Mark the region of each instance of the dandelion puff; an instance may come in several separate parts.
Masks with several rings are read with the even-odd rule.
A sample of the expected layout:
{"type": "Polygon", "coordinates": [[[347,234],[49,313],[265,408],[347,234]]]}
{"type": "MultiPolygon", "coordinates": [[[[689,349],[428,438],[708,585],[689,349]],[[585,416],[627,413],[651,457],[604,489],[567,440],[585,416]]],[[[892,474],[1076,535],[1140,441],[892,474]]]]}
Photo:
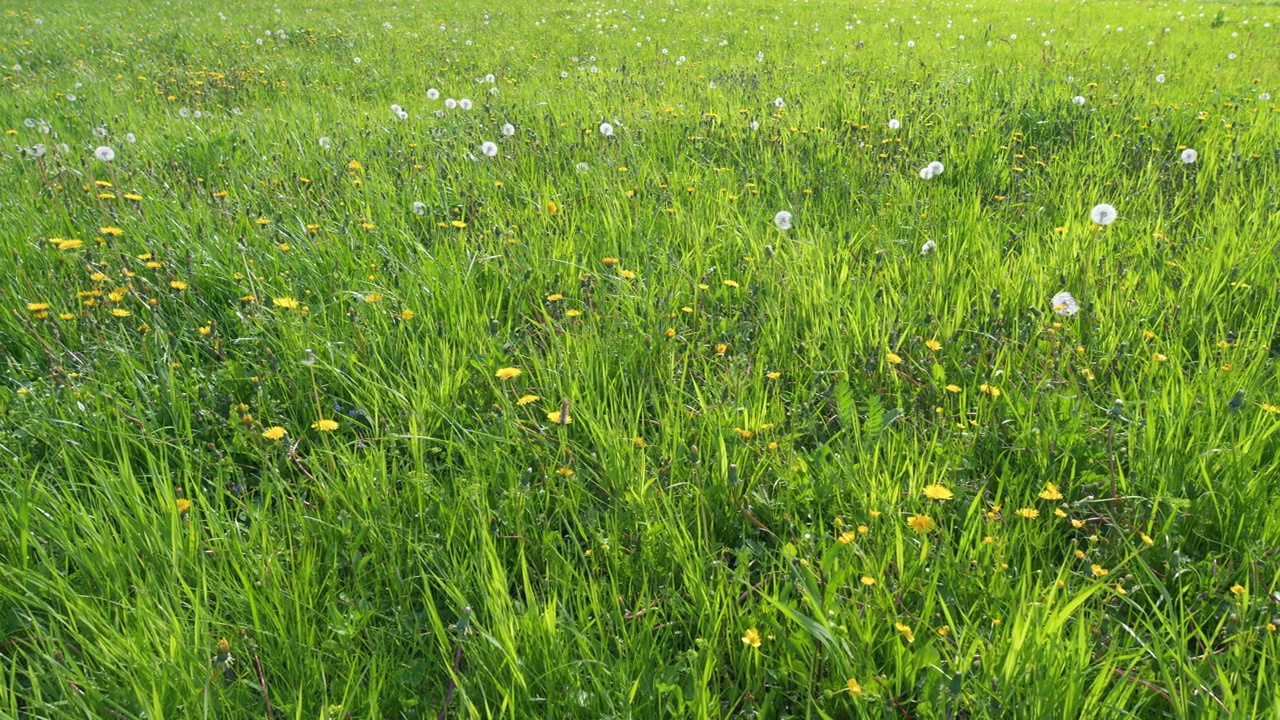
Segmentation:
{"type": "Polygon", "coordinates": [[[126,133],[125,140],[131,144],[137,143],[137,139],[134,133],[126,133]]]}
{"type": "Polygon", "coordinates": [[[191,112],[189,108],[183,108],[179,109],[178,114],[183,118],[191,118],[191,112]]]}
{"type": "Polygon", "coordinates": [[[496,144],[490,141],[487,141],[481,144],[481,152],[488,157],[495,157],[498,153],[498,148],[496,144]]]}
{"type": "Polygon", "coordinates": [[[484,79],[486,83],[492,84],[496,82],[496,77],[492,74],[486,74],[484,79]]]}
{"type": "Polygon", "coordinates": [[[1191,148],[1185,148],[1180,155],[1180,161],[1184,164],[1192,164],[1196,162],[1198,158],[1198,154],[1197,151],[1191,148]]]}
{"type": "Polygon", "coordinates": [[[355,57],[354,56],[353,61],[355,64],[359,64],[362,62],[360,57],[355,57]]]}
{"type": "Polygon", "coordinates": [[[329,137],[326,136],[322,136],[318,139],[318,143],[321,148],[327,150],[331,148],[331,141],[329,137]]]}
{"type": "Polygon", "coordinates": [[[1078,303],[1071,293],[1066,291],[1062,291],[1051,298],[1051,305],[1054,311],[1058,314],[1065,317],[1070,317],[1076,315],[1079,311],[1079,307],[1078,303]]]}
{"type": "Polygon", "coordinates": [[[111,162],[115,157],[115,151],[111,148],[107,146],[101,146],[95,149],[94,154],[97,159],[103,162],[111,162]]]}
{"type": "Polygon", "coordinates": [[[1083,106],[1086,104],[1086,100],[1084,96],[1076,95],[1071,101],[1078,106],[1083,106]]]}
{"type": "Polygon", "coordinates": [[[390,107],[393,113],[398,115],[402,110],[401,106],[397,104],[392,104],[390,107]]]}
{"type": "Polygon", "coordinates": [[[599,128],[599,132],[602,136],[609,137],[613,135],[614,131],[613,126],[609,123],[605,122],[600,124],[599,128]]]}
{"type": "Polygon", "coordinates": [[[457,106],[457,101],[451,98],[447,98],[445,101],[446,108],[451,109],[455,109],[457,106]]]}
{"type": "Polygon", "coordinates": [[[925,180],[929,180],[936,176],[932,166],[926,166],[921,168],[919,172],[920,177],[925,180]]]}
{"type": "Polygon", "coordinates": [[[749,127],[753,132],[759,130],[759,122],[754,120],[749,123],[749,127]]]}
{"type": "Polygon", "coordinates": [[[892,130],[896,130],[900,129],[901,125],[901,121],[895,118],[888,121],[888,127],[892,130]]]}
{"type": "Polygon", "coordinates": [[[502,126],[501,131],[504,136],[515,136],[516,130],[512,124],[508,123],[502,126]]]}
{"type": "Polygon", "coordinates": [[[471,100],[465,98],[458,101],[458,107],[463,110],[470,110],[473,105],[471,100]]]}
{"type": "Polygon", "coordinates": [[[780,211],[774,216],[774,224],[781,230],[787,230],[791,228],[792,224],[792,214],[786,210],[780,211]]]}
{"type": "Polygon", "coordinates": [[[420,201],[416,201],[412,203],[412,212],[416,215],[420,216],[425,215],[426,211],[426,204],[420,201]]]}
{"type": "Polygon", "coordinates": [[[936,250],[936,242],[932,239],[927,241],[922,245],[920,253],[922,256],[926,256],[932,253],[936,250]]]}
{"type": "Polygon", "coordinates": [[[778,96],[773,102],[774,106],[778,108],[786,108],[786,103],[784,99],[778,96]]]}
{"type": "Polygon", "coordinates": [[[1258,100],[1265,102],[1271,100],[1272,96],[1269,92],[1263,92],[1258,95],[1258,100]]]}
{"type": "Polygon", "coordinates": [[[934,176],[940,175],[944,172],[945,168],[942,162],[936,161],[932,161],[928,166],[932,171],[934,176]]]}
{"type": "Polygon", "coordinates": [[[104,125],[95,127],[93,131],[93,135],[97,137],[106,137],[108,133],[107,129],[104,125]]]}
{"type": "Polygon", "coordinates": [[[1162,84],[1166,82],[1166,76],[1162,73],[1155,75],[1155,82],[1162,84]]]}
{"type": "Polygon", "coordinates": [[[1091,210],[1090,215],[1091,219],[1099,225],[1105,226],[1111,224],[1117,217],[1117,210],[1111,205],[1106,203],[1102,203],[1097,205],[1091,210]]]}
{"type": "Polygon", "coordinates": [[[429,100],[435,100],[439,99],[440,95],[439,89],[431,88],[427,91],[426,95],[429,100]]]}
{"type": "Polygon", "coordinates": [[[406,120],[410,117],[407,111],[402,110],[396,114],[398,119],[402,121],[406,120]]]}
{"type": "Polygon", "coordinates": [[[589,171],[589,164],[585,162],[580,162],[575,165],[576,170],[580,173],[585,173],[589,171]]]}

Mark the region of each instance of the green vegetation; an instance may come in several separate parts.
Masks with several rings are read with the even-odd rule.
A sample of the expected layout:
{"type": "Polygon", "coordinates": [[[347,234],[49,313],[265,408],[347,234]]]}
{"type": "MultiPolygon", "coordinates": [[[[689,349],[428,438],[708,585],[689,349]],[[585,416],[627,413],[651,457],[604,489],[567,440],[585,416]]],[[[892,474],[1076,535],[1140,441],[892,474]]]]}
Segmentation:
{"type": "Polygon", "coordinates": [[[1280,646],[1280,436],[1280,117],[1280,10],[1273,4],[1010,2],[510,4],[280,0],[277,4],[52,0],[0,15],[0,252],[0,716],[10,718],[413,718],[1278,717],[1280,646]]]}

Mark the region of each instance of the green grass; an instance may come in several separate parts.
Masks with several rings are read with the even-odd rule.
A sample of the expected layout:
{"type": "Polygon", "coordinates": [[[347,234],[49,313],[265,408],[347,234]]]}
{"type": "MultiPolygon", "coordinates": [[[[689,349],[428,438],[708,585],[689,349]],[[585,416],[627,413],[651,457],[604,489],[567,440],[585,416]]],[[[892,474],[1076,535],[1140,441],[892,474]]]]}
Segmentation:
{"type": "Polygon", "coordinates": [[[1279,717],[1280,385],[1280,117],[1280,10],[1273,4],[998,2],[651,4],[441,4],[339,0],[237,3],[53,0],[0,15],[0,251],[0,716],[16,718],[438,718],[640,718],[1279,717]],[[1067,290],[1080,302],[1078,315],[1058,316],[1049,298],[1067,290]],[[1094,226],[1089,209],[1105,201],[1120,212],[1113,225],[1094,226]],[[444,110],[444,97],[473,99],[472,110],[444,110]],[[936,159],[946,172],[924,181],[918,170],[936,159]],[[795,214],[791,230],[773,225],[778,210],[795,214]],[[571,424],[550,421],[568,402],[571,424]]]}

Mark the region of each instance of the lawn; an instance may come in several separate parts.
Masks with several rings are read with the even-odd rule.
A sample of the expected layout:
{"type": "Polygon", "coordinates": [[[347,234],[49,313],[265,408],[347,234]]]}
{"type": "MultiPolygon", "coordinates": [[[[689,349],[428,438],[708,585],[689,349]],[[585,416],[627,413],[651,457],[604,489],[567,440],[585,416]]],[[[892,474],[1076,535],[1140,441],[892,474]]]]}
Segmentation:
{"type": "Polygon", "coordinates": [[[0,15],[0,718],[1089,718],[1280,717],[1280,112],[1280,7],[1274,3],[996,2],[509,3],[324,0],[250,2],[39,0],[0,15]]]}

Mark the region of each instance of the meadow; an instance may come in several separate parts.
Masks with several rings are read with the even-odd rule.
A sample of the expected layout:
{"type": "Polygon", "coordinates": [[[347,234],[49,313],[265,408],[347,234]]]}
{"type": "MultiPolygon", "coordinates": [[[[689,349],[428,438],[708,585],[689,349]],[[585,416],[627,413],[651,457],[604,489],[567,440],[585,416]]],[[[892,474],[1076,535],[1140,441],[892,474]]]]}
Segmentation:
{"type": "Polygon", "coordinates": [[[0,718],[1280,718],[1280,381],[1280,115],[1280,5],[1264,2],[684,2],[425,3],[420,0],[135,1],[41,0],[0,13],[0,718]]]}

